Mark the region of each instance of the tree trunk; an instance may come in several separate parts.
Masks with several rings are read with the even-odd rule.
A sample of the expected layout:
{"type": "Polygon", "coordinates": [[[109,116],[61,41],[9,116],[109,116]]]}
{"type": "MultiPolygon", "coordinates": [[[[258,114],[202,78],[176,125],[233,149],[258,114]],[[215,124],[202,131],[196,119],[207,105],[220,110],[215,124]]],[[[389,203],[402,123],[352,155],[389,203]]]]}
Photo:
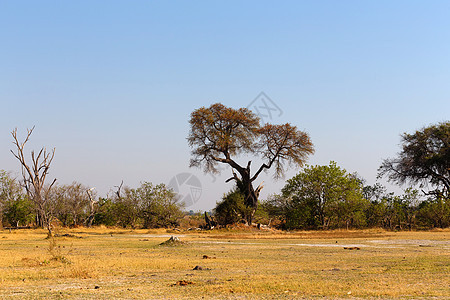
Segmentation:
{"type": "Polygon", "coordinates": [[[92,227],[93,222],[94,218],[94,216],[92,213],[88,218],[86,224],[86,225],[88,228],[92,227]]]}
{"type": "Polygon", "coordinates": [[[41,210],[36,210],[36,216],[35,218],[36,226],[41,228],[45,228],[44,219],[43,215],[42,214],[41,210]]]}
{"type": "Polygon", "coordinates": [[[258,200],[260,192],[263,187],[261,183],[255,190],[252,183],[247,174],[240,174],[244,178],[241,180],[237,180],[237,186],[238,188],[244,196],[245,201],[245,205],[249,208],[251,208],[250,212],[247,213],[246,220],[251,227],[254,215],[258,207],[258,200]]]}
{"type": "Polygon", "coordinates": [[[49,238],[53,237],[52,231],[51,224],[50,222],[47,222],[47,229],[48,233],[47,234],[47,238],[49,238]]]}
{"type": "Polygon", "coordinates": [[[215,222],[210,219],[212,218],[208,217],[206,210],[205,212],[205,221],[207,225],[208,229],[210,229],[210,230],[214,228],[215,226],[215,222]]]}

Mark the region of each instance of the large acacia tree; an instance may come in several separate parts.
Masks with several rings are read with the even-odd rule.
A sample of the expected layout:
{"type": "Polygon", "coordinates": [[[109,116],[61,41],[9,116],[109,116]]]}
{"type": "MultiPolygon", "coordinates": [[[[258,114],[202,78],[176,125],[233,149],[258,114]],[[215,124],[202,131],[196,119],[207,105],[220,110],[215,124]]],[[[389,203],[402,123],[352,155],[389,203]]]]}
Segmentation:
{"type": "Polygon", "coordinates": [[[434,195],[438,198],[443,198],[450,199],[450,122],[446,121],[438,124],[423,128],[412,134],[404,133],[401,137],[402,150],[396,158],[388,159],[384,160],[379,169],[379,176],[387,176],[390,181],[399,184],[403,184],[407,182],[424,186],[428,185],[431,189],[429,193],[434,195]]]}
{"type": "Polygon", "coordinates": [[[294,126],[288,123],[280,125],[261,124],[259,117],[247,108],[234,109],[227,107],[220,103],[216,103],[207,108],[202,107],[193,111],[190,120],[190,131],[188,139],[189,144],[192,149],[191,167],[203,167],[205,172],[215,174],[219,173],[218,164],[228,164],[232,169],[232,177],[226,181],[234,181],[244,196],[246,206],[253,209],[247,218],[250,223],[257,208],[259,193],[263,185],[254,188],[253,184],[261,173],[273,167],[275,171],[274,177],[278,178],[284,175],[286,165],[296,165],[301,166],[305,163],[307,156],[314,152],[313,145],[308,134],[299,130],[294,126]],[[241,155],[260,157],[264,162],[256,168],[256,172],[251,173],[251,159],[244,166],[235,160],[241,155]]]}

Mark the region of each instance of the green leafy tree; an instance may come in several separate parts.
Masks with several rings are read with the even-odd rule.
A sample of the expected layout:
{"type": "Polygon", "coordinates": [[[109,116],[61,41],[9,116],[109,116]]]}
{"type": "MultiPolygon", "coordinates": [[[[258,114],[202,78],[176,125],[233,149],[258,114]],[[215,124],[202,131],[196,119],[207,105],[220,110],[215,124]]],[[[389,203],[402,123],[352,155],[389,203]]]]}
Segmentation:
{"type": "Polygon", "coordinates": [[[33,222],[34,217],[34,206],[32,202],[28,198],[26,195],[20,195],[19,197],[6,203],[4,212],[5,220],[12,226],[18,227],[22,225],[27,225],[33,222]]]}
{"type": "Polygon", "coordinates": [[[356,177],[337,166],[335,162],[330,162],[329,166],[308,166],[301,172],[289,180],[282,190],[283,197],[287,198],[289,202],[289,206],[286,217],[286,226],[289,228],[319,228],[342,227],[342,223],[348,226],[361,226],[365,223],[362,219],[364,209],[367,202],[362,196],[362,188],[361,183],[356,177]]]}
{"type": "Polygon", "coordinates": [[[215,174],[219,173],[218,164],[227,164],[232,168],[233,176],[226,181],[234,181],[244,196],[246,206],[250,208],[251,213],[247,215],[247,220],[250,225],[258,204],[258,198],[262,186],[260,185],[256,188],[252,185],[261,173],[273,167],[275,171],[274,177],[279,179],[284,173],[286,165],[294,165],[301,166],[305,163],[307,156],[314,152],[313,145],[307,133],[301,131],[289,123],[281,125],[261,124],[259,117],[246,108],[235,109],[216,103],[207,108],[203,107],[193,111],[190,120],[190,130],[188,138],[188,142],[192,149],[191,167],[203,167],[205,172],[215,174]],[[264,162],[252,173],[250,159],[246,165],[239,164],[236,159],[242,155],[252,156],[261,158],[264,162]]]}
{"type": "Polygon", "coordinates": [[[401,205],[403,220],[401,221],[405,224],[407,228],[412,229],[416,226],[416,216],[420,199],[419,191],[415,189],[411,188],[407,188],[404,193],[401,197],[402,207],[401,205]]]}
{"type": "Polygon", "coordinates": [[[419,192],[409,187],[402,196],[397,196],[392,193],[388,194],[385,198],[384,203],[386,207],[385,212],[385,218],[384,227],[390,229],[405,229],[407,228],[412,229],[415,225],[415,218],[417,207],[419,200],[419,192]]]}
{"type": "Polygon", "coordinates": [[[366,207],[365,212],[366,223],[368,227],[382,227],[385,225],[385,221],[387,213],[387,199],[393,195],[388,195],[386,187],[378,183],[377,183],[372,186],[368,185],[363,187],[363,196],[370,204],[366,207]]]}
{"type": "Polygon", "coordinates": [[[183,217],[182,206],[178,201],[177,196],[172,190],[167,188],[163,183],[155,186],[151,183],[144,181],[138,189],[131,191],[131,195],[139,204],[140,215],[143,220],[143,226],[146,228],[171,227],[178,226],[181,218],[183,217]]]}
{"type": "Polygon", "coordinates": [[[442,197],[429,197],[428,199],[420,203],[418,207],[417,218],[418,222],[421,227],[430,228],[446,228],[450,226],[450,200],[442,197]]]}
{"type": "Polygon", "coordinates": [[[128,187],[124,187],[122,194],[121,190],[122,184],[116,193],[113,198],[114,204],[115,214],[117,218],[117,225],[118,225],[124,228],[128,227],[135,228],[139,225],[139,217],[140,213],[139,206],[139,201],[136,196],[134,190],[128,187]]]}
{"type": "Polygon", "coordinates": [[[266,213],[269,220],[269,225],[273,223],[283,226],[283,224],[286,224],[286,216],[288,213],[290,206],[290,201],[286,198],[279,194],[272,194],[264,201],[260,205],[262,210],[266,213]]]}
{"type": "Polygon", "coordinates": [[[19,226],[19,224],[27,224],[32,221],[33,217],[32,209],[33,209],[32,203],[28,199],[18,181],[7,172],[3,170],[0,170],[0,227],[2,226],[3,218],[12,226],[19,226]]]}
{"type": "Polygon", "coordinates": [[[117,215],[118,210],[116,207],[116,203],[110,198],[99,198],[97,205],[97,210],[94,215],[93,224],[95,225],[116,226],[119,222],[117,215]]]}
{"type": "Polygon", "coordinates": [[[97,212],[94,218],[94,224],[104,223],[106,225],[115,225],[134,228],[140,226],[147,228],[154,228],[178,226],[180,220],[184,215],[182,211],[182,204],[178,201],[177,196],[172,190],[167,188],[164,184],[154,185],[148,182],[144,182],[139,187],[135,189],[127,187],[122,188],[122,183],[118,188],[117,192],[110,199],[101,199],[97,205],[97,212]]]}
{"type": "Polygon", "coordinates": [[[2,227],[3,223],[3,219],[5,207],[7,202],[11,199],[13,192],[15,189],[11,190],[14,186],[14,181],[5,170],[0,170],[0,228],[2,227]]]}

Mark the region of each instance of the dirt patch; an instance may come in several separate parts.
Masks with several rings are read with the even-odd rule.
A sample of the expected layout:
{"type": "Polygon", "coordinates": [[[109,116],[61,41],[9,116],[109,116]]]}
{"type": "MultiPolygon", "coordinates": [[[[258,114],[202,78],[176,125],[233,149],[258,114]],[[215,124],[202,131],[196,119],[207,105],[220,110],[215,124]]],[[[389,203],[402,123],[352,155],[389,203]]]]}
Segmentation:
{"type": "Polygon", "coordinates": [[[450,246],[450,241],[426,240],[428,239],[390,239],[386,240],[372,240],[367,242],[376,244],[385,245],[415,245],[424,247],[438,245],[450,246]]]}
{"type": "Polygon", "coordinates": [[[170,286],[183,286],[190,285],[194,284],[194,282],[185,280],[180,280],[170,286]]]}
{"type": "Polygon", "coordinates": [[[71,234],[65,233],[67,234],[54,234],[54,237],[62,237],[73,238],[77,238],[81,239],[84,237],[78,236],[71,234]]]}

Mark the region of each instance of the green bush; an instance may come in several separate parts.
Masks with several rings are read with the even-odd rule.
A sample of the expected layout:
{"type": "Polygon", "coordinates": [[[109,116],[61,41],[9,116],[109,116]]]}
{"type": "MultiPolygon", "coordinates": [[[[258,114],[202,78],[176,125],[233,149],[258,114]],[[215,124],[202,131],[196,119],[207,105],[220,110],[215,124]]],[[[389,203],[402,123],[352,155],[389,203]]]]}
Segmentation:
{"type": "Polygon", "coordinates": [[[28,225],[33,222],[35,216],[34,213],[34,207],[32,202],[25,196],[21,196],[14,200],[7,202],[4,209],[4,219],[12,226],[24,226],[28,225]]]}
{"type": "Polygon", "coordinates": [[[218,202],[214,210],[214,214],[216,222],[221,225],[225,225],[237,223],[246,219],[247,214],[251,212],[251,208],[247,208],[244,202],[244,197],[240,190],[235,188],[223,196],[222,201],[218,202]]]}

